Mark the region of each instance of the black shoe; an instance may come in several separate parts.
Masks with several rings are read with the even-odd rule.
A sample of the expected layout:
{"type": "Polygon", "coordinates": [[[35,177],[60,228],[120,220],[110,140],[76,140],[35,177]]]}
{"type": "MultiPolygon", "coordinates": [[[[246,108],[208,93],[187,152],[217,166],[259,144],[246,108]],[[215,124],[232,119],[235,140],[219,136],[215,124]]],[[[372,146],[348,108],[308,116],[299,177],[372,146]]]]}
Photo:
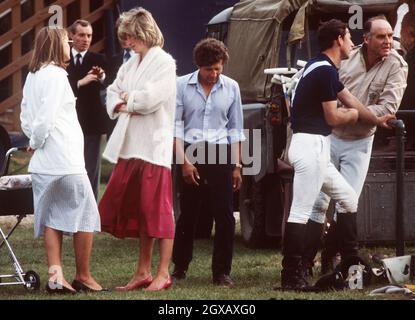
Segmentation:
{"type": "Polygon", "coordinates": [[[78,292],[75,290],[73,290],[69,288],[51,281],[48,281],[45,288],[48,293],[51,294],[75,294],[78,292]]]}
{"type": "Polygon", "coordinates": [[[220,275],[213,277],[213,283],[214,285],[223,286],[229,288],[233,288],[235,285],[234,281],[233,281],[229,275],[225,274],[220,274],[220,275]]]}
{"type": "Polygon", "coordinates": [[[90,287],[89,287],[80,281],[79,281],[75,279],[72,283],[72,287],[78,292],[90,292],[94,293],[99,292],[107,292],[110,290],[106,288],[104,288],[100,289],[102,290],[97,290],[90,287]]]}
{"type": "Polygon", "coordinates": [[[346,288],[345,281],[341,272],[337,271],[324,275],[318,279],[314,286],[317,290],[322,291],[329,291],[333,290],[337,291],[339,290],[343,290],[346,288]]]}
{"type": "MultiPolygon", "coordinates": [[[[304,275],[300,270],[297,272],[292,273],[290,272],[284,272],[284,269],[281,274],[281,289],[284,291],[294,291],[307,292],[311,292],[315,291],[314,287],[309,284],[304,275]]],[[[274,287],[274,289],[279,289],[278,287],[274,287]]]]}
{"type": "MultiPolygon", "coordinates": [[[[303,275],[305,279],[309,279],[309,280],[313,278],[314,276],[313,266],[310,265],[306,266],[308,265],[304,265],[302,266],[303,270],[303,275]]],[[[303,262],[304,264],[304,261],[303,262]]]]}
{"type": "Polygon", "coordinates": [[[172,271],[171,277],[174,281],[178,281],[183,280],[186,278],[186,274],[187,270],[183,269],[182,269],[175,267],[173,273],[172,271]]]}

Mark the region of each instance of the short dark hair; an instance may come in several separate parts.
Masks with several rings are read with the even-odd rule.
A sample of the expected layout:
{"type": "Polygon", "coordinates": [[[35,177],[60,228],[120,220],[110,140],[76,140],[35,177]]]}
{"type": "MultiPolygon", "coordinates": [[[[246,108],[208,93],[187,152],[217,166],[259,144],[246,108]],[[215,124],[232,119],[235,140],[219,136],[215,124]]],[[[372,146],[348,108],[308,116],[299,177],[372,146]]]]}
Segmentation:
{"type": "Polygon", "coordinates": [[[220,41],[213,38],[207,38],[200,41],[195,47],[193,51],[193,56],[195,64],[199,67],[208,66],[215,64],[222,61],[223,65],[227,62],[229,58],[228,51],[224,43],[220,41]]]}
{"type": "Polygon", "coordinates": [[[68,30],[71,34],[75,35],[77,30],[77,26],[79,25],[83,27],[88,27],[89,25],[92,29],[92,26],[90,22],[85,20],[77,19],[68,29],[68,30]]]}
{"type": "Polygon", "coordinates": [[[372,22],[378,20],[383,20],[388,21],[385,15],[379,15],[372,17],[367,20],[364,24],[363,28],[363,32],[364,36],[369,36],[367,35],[371,32],[372,26],[372,22]]]}
{"type": "Polygon", "coordinates": [[[318,30],[318,40],[321,51],[325,51],[333,46],[333,42],[338,39],[339,36],[344,37],[346,34],[347,27],[346,23],[336,19],[331,19],[320,26],[318,30]]]}

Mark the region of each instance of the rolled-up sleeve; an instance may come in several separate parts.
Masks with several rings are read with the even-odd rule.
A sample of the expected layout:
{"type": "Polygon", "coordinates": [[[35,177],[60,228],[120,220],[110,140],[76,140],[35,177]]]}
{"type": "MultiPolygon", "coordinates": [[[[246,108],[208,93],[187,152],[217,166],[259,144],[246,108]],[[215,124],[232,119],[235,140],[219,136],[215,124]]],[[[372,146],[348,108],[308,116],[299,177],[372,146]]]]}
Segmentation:
{"type": "Polygon", "coordinates": [[[228,121],[227,125],[228,135],[228,140],[230,144],[241,142],[246,140],[243,130],[243,116],[242,103],[241,99],[240,90],[238,85],[235,81],[233,88],[233,92],[234,98],[232,104],[229,109],[228,114],[228,121]]]}
{"type": "Polygon", "coordinates": [[[397,64],[396,68],[391,68],[391,72],[387,78],[387,81],[382,92],[381,93],[379,99],[376,104],[370,105],[367,107],[378,116],[382,116],[388,114],[395,114],[400,106],[407,84],[408,68],[406,64],[402,66],[398,65],[397,64]]]}

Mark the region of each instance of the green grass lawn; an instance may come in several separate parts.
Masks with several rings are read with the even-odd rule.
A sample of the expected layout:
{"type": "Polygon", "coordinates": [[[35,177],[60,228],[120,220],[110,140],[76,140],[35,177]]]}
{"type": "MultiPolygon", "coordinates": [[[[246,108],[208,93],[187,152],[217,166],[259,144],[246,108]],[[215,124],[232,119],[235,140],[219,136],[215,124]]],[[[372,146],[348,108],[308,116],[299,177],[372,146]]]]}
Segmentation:
{"type": "MultiPolygon", "coordinates": [[[[137,291],[125,293],[113,292],[94,294],[79,294],[72,296],[51,296],[46,293],[44,287],[47,276],[47,270],[42,239],[33,239],[33,229],[31,225],[19,227],[10,239],[11,243],[20,263],[25,271],[33,270],[39,273],[42,282],[40,292],[28,292],[21,286],[10,286],[0,287],[0,300],[28,299],[32,300],[47,299],[103,299],[124,300],[128,299],[149,300],[208,300],[235,299],[239,300],[278,299],[320,299],[339,300],[394,299],[403,299],[403,296],[382,296],[372,297],[367,294],[373,289],[386,285],[385,282],[373,284],[370,288],[338,292],[318,293],[300,293],[273,291],[272,286],[280,282],[281,261],[282,257],[278,250],[271,249],[255,250],[245,247],[241,240],[239,224],[236,232],[232,276],[237,285],[233,290],[212,285],[210,271],[212,248],[212,240],[196,240],[194,248],[194,258],[188,272],[187,279],[174,285],[168,290],[162,292],[148,293],[141,291],[137,291]]],[[[127,283],[135,270],[138,248],[138,240],[120,240],[106,234],[96,234],[92,260],[92,271],[94,276],[103,286],[111,288],[127,283]]],[[[63,254],[64,272],[67,279],[71,281],[74,274],[74,258],[71,238],[65,236],[63,254]]],[[[2,247],[0,251],[0,274],[9,274],[14,273],[6,248],[2,247]]],[[[11,169],[17,173],[25,173],[24,165],[28,159],[21,155],[16,157],[12,163],[11,169]]],[[[394,248],[371,248],[362,250],[366,254],[373,253],[384,254],[394,256],[394,248]]],[[[103,161],[102,174],[102,183],[107,182],[112,166],[107,162],[103,161]]],[[[158,250],[156,245],[154,256],[154,266],[158,260],[158,250]]],[[[415,248],[407,248],[407,254],[415,254],[415,248]]],[[[100,192],[101,197],[105,188],[105,184],[101,184],[100,192]]]]}
{"type": "MultiPolygon", "coordinates": [[[[46,293],[44,286],[47,275],[42,240],[33,240],[33,229],[29,226],[24,226],[18,228],[10,239],[15,252],[25,271],[34,270],[39,273],[42,283],[41,290],[37,292],[28,292],[21,286],[14,286],[0,287],[0,300],[11,299],[106,299],[123,300],[128,299],[187,300],[191,299],[202,300],[240,299],[244,300],[271,299],[330,299],[353,300],[376,299],[399,299],[403,296],[387,296],[369,297],[367,292],[377,287],[383,286],[383,282],[361,291],[353,290],[341,292],[315,293],[303,293],[281,292],[272,290],[272,286],[280,280],[281,253],[276,250],[255,250],[246,248],[243,244],[238,232],[235,242],[235,251],[233,265],[232,276],[236,283],[236,287],[232,289],[217,287],[211,284],[211,274],[210,269],[212,246],[212,240],[199,240],[195,241],[194,258],[189,270],[187,279],[174,285],[168,290],[162,292],[150,293],[139,291],[125,293],[113,292],[94,294],[80,294],[73,296],[51,296],[46,293]]],[[[127,283],[133,273],[137,259],[138,241],[133,239],[123,240],[116,239],[106,234],[98,234],[95,239],[92,261],[92,271],[97,280],[103,285],[110,288],[127,283]]],[[[74,259],[71,238],[65,237],[63,256],[65,276],[71,281],[74,274],[74,259]]],[[[0,253],[0,274],[8,274],[13,272],[6,248],[2,247],[0,253]]],[[[371,252],[393,255],[393,248],[370,248],[371,252]]],[[[158,260],[158,251],[156,247],[154,258],[154,266],[158,260]]]]}

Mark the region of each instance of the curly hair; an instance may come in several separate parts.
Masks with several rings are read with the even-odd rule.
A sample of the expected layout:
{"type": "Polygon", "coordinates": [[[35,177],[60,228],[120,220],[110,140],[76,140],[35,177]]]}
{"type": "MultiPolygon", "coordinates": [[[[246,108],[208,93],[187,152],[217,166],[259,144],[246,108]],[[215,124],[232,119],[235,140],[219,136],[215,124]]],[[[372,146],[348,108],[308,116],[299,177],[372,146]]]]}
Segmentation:
{"type": "Polygon", "coordinates": [[[193,51],[193,56],[195,64],[199,67],[210,66],[219,62],[221,62],[224,64],[228,61],[229,57],[227,49],[223,42],[220,41],[213,38],[207,38],[200,41],[195,47],[193,51]]]}

